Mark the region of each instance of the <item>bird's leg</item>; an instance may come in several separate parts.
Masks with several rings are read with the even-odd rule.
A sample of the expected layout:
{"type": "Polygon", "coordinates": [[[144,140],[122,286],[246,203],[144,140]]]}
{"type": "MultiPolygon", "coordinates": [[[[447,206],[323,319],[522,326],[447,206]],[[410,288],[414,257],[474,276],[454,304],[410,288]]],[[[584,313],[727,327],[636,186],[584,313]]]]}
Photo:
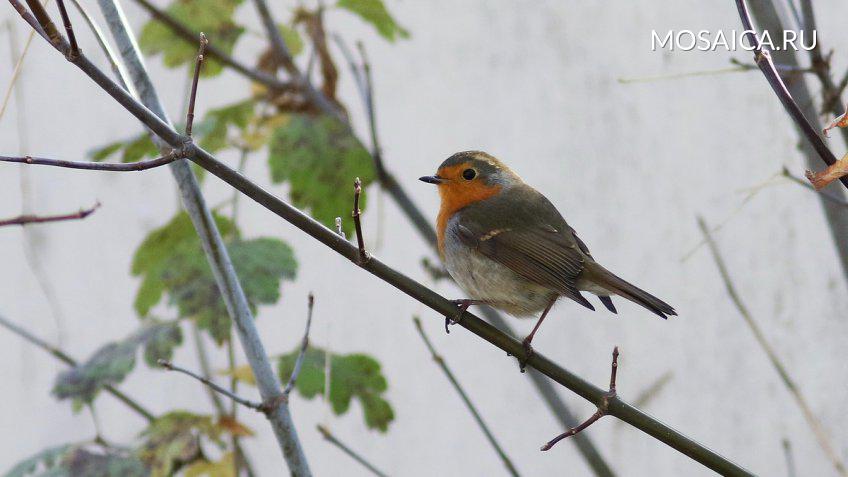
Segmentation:
{"type": "Polygon", "coordinates": [[[519,359],[520,371],[524,374],[526,366],[526,362],[533,356],[534,352],[531,343],[534,336],[543,321],[553,306],[556,301],[557,297],[554,297],[545,308],[530,334],[522,340],[522,344],[526,353],[526,356],[523,360],[519,359]]]}
{"type": "Polygon", "coordinates": [[[598,406],[597,411],[585,421],[576,427],[570,429],[554,438],[541,447],[541,451],[546,451],[553,447],[557,442],[568,437],[575,435],[585,429],[605,415],[609,408],[610,401],[616,397],[616,378],[617,372],[619,351],[617,345],[613,351],[612,355],[611,374],[609,391],[603,394],[601,401],[598,406]]]}
{"type": "Polygon", "coordinates": [[[485,305],[489,304],[486,300],[466,299],[459,299],[450,301],[454,304],[460,309],[455,319],[446,316],[445,321],[445,330],[449,335],[449,330],[448,326],[452,324],[456,324],[460,322],[463,315],[471,305],[485,305]]]}

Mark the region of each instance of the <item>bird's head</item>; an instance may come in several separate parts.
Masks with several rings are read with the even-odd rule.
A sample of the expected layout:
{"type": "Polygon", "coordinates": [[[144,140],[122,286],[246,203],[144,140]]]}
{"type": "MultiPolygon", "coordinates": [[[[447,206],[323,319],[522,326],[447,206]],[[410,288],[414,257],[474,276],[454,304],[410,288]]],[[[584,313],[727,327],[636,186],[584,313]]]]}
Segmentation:
{"type": "Polygon", "coordinates": [[[458,210],[472,203],[491,197],[503,189],[522,183],[522,179],[508,167],[497,159],[487,153],[479,151],[466,151],[454,154],[444,161],[439,167],[435,175],[420,177],[421,181],[438,185],[443,206],[453,210],[458,210]]]}

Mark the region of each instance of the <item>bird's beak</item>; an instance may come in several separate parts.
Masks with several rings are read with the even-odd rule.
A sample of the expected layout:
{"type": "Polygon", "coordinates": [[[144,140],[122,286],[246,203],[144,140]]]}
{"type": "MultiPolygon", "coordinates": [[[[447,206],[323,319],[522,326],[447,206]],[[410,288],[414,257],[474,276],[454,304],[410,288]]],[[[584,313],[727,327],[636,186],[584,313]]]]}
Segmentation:
{"type": "Polygon", "coordinates": [[[444,179],[437,176],[424,176],[419,178],[420,181],[432,184],[437,184],[437,185],[442,183],[446,181],[444,179]]]}

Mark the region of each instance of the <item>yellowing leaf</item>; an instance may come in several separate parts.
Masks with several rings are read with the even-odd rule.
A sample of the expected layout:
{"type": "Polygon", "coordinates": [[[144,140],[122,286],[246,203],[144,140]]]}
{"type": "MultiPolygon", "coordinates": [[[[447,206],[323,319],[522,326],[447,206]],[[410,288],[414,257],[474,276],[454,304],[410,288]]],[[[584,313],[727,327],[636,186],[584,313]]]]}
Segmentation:
{"type": "Polygon", "coordinates": [[[848,110],[847,112],[836,118],[827,126],[823,130],[824,136],[829,137],[828,131],[836,127],[843,128],[848,127],[848,110]]]}
{"type": "Polygon", "coordinates": [[[250,437],[254,435],[254,431],[236,419],[231,416],[225,416],[227,415],[219,417],[218,425],[221,429],[229,433],[234,436],[245,437],[250,437]]]}
{"type": "Polygon", "coordinates": [[[243,365],[232,369],[226,370],[219,372],[220,375],[233,377],[240,382],[251,385],[255,386],[256,382],[255,377],[249,365],[243,365]]]}
{"type": "Polygon", "coordinates": [[[196,462],[185,468],[185,472],[184,477],[235,477],[235,468],[234,455],[231,451],[222,456],[219,461],[211,462],[207,460],[201,460],[196,462]]]}

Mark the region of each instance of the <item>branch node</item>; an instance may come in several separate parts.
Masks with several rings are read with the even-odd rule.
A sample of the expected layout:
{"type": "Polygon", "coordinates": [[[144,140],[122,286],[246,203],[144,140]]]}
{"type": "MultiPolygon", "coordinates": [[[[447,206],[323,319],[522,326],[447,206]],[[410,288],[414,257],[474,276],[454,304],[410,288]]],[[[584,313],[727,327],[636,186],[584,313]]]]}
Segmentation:
{"type": "Polygon", "coordinates": [[[361,211],[359,205],[360,196],[362,191],[362,184],[360,179],[358,176],[354,182],[354,205],[352,215],[354,222],[359,254],[357,263],[361,266],[366,264],[371,258],[370,254],[365,249],[364,240],[362,232],[361,221],[361,211]]]}
{"type": "Polygon", "coordinates": [[[616,382],[619,352],[617,345],[612,352],[611,374],[609,390],[601,396],[596,412],[581,424],[557,436],[541,447],[540,451],[546,451],[551,449],[555,444],[564,439],[575,435],[586,429],[592,424],[608,413],[610,402],[617,397],[616,388],[616,382]]]}

